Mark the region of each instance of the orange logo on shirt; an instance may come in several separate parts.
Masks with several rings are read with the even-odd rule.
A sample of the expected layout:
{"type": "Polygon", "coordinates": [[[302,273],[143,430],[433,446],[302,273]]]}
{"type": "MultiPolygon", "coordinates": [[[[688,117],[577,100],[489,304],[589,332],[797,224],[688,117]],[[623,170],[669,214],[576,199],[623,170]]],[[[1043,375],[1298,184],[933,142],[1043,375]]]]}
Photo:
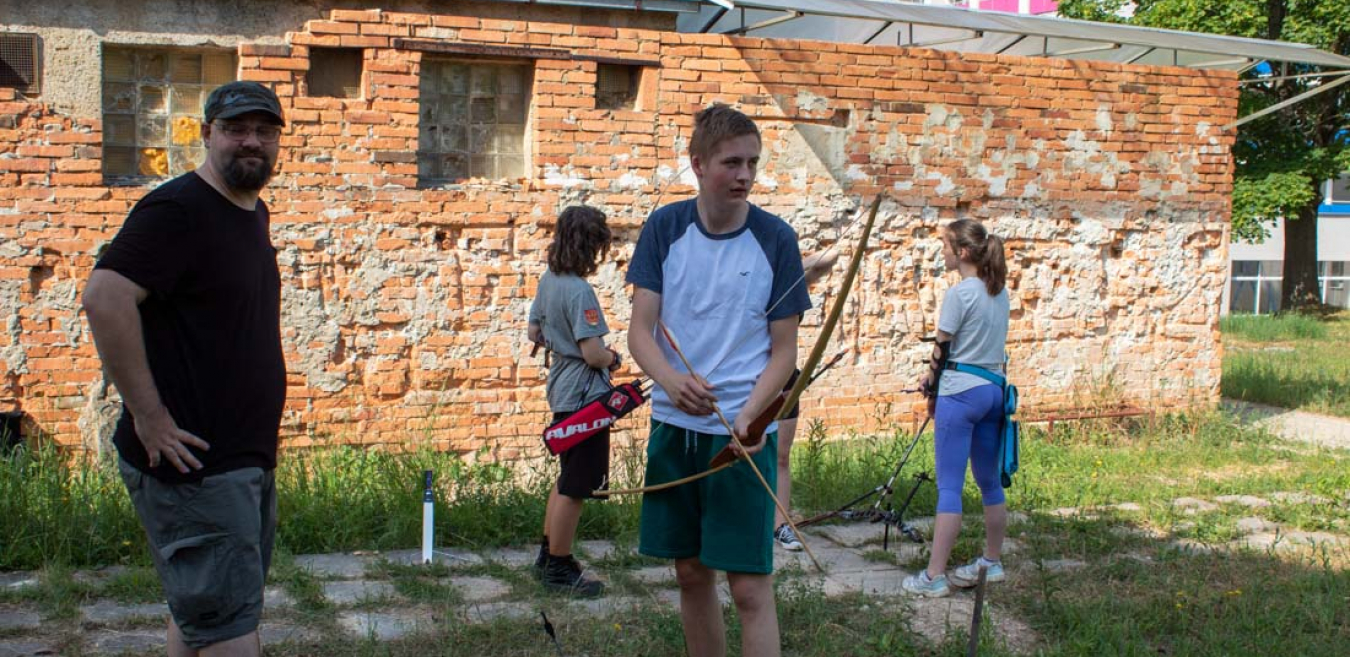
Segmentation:
{"type": "Polygon", "coordinates": [[[584,311],[586,322],[593,326],[598,325],[599,319],[599,313],[598,309],[591,308],[584,311]]]}

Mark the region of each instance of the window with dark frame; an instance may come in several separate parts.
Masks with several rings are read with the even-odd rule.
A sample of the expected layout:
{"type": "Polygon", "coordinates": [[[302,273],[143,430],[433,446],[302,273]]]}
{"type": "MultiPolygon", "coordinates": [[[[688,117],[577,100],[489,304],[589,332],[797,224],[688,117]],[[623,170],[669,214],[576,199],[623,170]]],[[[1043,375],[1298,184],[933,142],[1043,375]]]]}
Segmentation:
{"type": "Polygon", "coordinates": [[[598,63],[597,68],[596,99],[596,109],[635,110],[641,82],[642,66],[634,65],[606,63],[598,63]]]}
{"type": "Polygon", "coordinates": [[[1326,202],[1337,204],[1350,204],[1350,174],[1339,176],[1330,182],[1330,188],[1326,202]]]}
{"type": "Polygon", "coordinates": [[[41,85],[41,40],[38,35],[25,33],[0,33],[0,87],[13,88],[28,96],[40,95],[41,85]]]}
{"type": "Polygon", "coordinates": [[[211,90],[236,78],[236,61],[233,51],[104,45],[103,50],[102,96],[104,177],[112,181],[134,182],[180,175],[197,167],[204,160],[205,151],[200,138],[203,104],[211,90]]]}
{"type": "Polygon", "coordinates": [[[361,80],[363,71],[364,50],[359,48],[342,48],[310,47],[310,68],[306,75],[306,88],[308,97],[362,98],[361,80]]]}
{"type": "Polygon", "coordinates": [[[446,184],[470,178],[505,179],[525,177],[526,132],[533,65],[526,64],[453,60],[424,60],[420,80],[420,114],[418,159],[420,183],[424,185],[446,184]]]}

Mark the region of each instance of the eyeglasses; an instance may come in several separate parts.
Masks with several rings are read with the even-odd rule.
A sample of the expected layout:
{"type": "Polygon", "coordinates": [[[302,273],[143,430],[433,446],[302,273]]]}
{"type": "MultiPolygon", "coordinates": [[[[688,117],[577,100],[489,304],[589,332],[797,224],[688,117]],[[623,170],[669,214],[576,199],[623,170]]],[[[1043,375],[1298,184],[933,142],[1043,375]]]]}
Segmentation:
{"type": "Polygon", "coordinates": [[[266,143],[274,143],[278,141],[282,131],[281,126],[269,125],[261,125],[253,126],[237,123],[216,123],[215,126],[227,137],[236,141],[244,141],[252,134],[256,135],[259,142],[266,143]]]}

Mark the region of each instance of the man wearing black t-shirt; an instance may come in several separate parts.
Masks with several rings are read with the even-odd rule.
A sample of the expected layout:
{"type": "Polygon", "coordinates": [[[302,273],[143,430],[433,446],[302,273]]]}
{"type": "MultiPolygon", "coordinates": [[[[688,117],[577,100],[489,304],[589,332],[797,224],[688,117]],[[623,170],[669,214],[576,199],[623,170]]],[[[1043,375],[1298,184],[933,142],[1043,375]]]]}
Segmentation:
{"type": "Polygon", "coordinates": [[[123,477],[150,544],[152,556],[173,614],[168,626],[168,655],[260,655],[258,625],[276,525],[274,480],[279,426],[286,394],[286,373],[280,337],[280,277],[269,235],[269,210],[258,194],[274,173],[284,116],[276,94],[256,82],[233,82],[216,89],[206,101],[201,132],[208,156],[200,168],[161,185],[138,202],[90,277],[83,303],[105,372],[125,402],[114,436],[123,477]]]}

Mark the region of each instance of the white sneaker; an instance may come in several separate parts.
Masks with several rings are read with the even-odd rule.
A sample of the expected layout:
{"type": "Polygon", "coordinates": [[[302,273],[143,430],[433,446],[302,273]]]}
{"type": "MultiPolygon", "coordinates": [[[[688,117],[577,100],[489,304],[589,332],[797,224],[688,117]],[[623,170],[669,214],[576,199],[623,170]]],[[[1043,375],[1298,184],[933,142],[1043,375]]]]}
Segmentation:
{"type": "Polygon", "coordinates": [[[1005,572],[1000,562],[989,561],[981,556],[967,564],[952,570],[948,577],[951,584],[961,588],[969,588],[978,585],[979,570],[982,565],[986,570],[986,583],[1000,582],[1005,580],[1005,572]]]}
{"type": "Polygon", "coordinates": [[[951,593],[946,575],[942,575],[932,580],[924,569],[917,574],[909,576],[902,581],[902,589],[911,594],[926,597],[946,597],[951,593]]]}
{"type": "Polygon", "coordinates": [[[774,538],[777,544],[784,549],[790,551],[801,551],[803,548],[803,544],[789,525],[785,523],[777,528],[774,533],[774,538]]]}

